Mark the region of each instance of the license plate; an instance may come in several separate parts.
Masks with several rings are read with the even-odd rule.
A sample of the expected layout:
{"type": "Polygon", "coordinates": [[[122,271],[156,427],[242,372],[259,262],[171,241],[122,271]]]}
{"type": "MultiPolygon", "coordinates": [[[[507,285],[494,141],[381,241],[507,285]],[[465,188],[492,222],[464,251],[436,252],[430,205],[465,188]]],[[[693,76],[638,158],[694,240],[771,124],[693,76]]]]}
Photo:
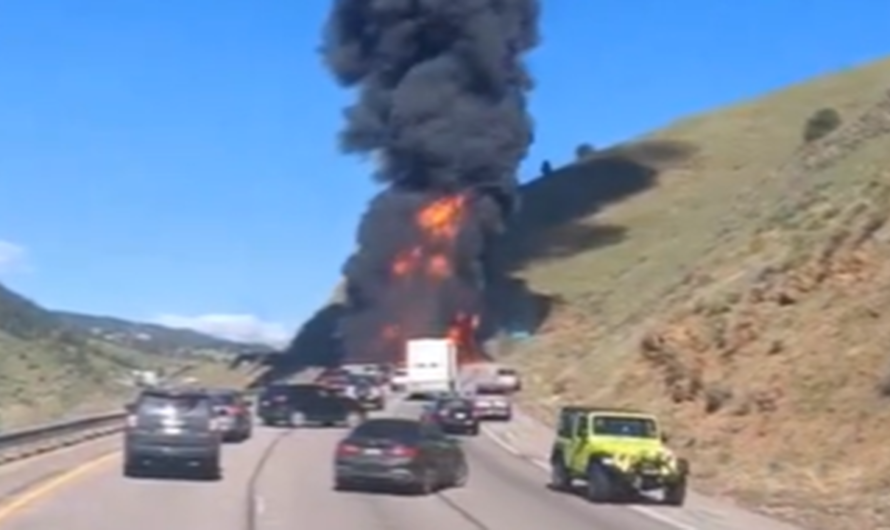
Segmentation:
{"type": "Polygon", "coordinates": [[[176,427],[166,427],[162,430],[164,434],[173,435],[181,435],[183,432],[182,428],[176,427]]]}
{"type": "Polygon", "coordinates": [[[380,455],[384,452],[380,449],[366,449],[362,452],[367,455],[380,455]]]}
{"type": "Polygon", "coordinates": [[[456,413],[455,416],[458,419],[464,419],[467,417],[465,413],[456,413]]]}

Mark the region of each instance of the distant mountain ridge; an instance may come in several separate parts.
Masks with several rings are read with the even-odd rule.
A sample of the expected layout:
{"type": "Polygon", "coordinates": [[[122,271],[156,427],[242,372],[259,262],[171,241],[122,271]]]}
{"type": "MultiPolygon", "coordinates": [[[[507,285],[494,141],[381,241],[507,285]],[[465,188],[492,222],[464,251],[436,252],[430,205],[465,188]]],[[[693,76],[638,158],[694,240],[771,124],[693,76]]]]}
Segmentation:
{"type": "Polygon", "coordinates": [[[167,355],[198,354],[202,353],[215,356],[234,356],[247,354],[273,352],[273,348],[267,345],[236,342],[188,329],[171,328],[157,324],[131,321],[115,317],[94,315],[65,311],[52,311],[66,327],[82,331],[103,340],[149,353],[167,355]]]}

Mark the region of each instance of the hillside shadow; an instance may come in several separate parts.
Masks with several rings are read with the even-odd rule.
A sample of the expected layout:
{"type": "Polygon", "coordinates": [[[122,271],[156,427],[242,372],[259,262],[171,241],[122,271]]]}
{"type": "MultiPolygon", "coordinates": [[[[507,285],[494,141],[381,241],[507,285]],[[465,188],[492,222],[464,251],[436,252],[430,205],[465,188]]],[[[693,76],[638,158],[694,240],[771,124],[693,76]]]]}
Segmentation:
{"type": "Polygon", "coordinates": [[[338,331],[341,320],[346,310],[345,305],[333,303],[325,306],[308,319],[298,331],[287,347],[278,354],[267,355],[256,363],[261,370],[251,383],[251,387],[261,386],[276,381],[284,380],[310,367],[326,367],[339,365],[342,356],[338,331]]]}
{"type": "Polygon", "coordinates": [[[626,227],[597,223],[593,217],[604,208],[657,186],[661,173],[690,159],[697,151],[697,147],[689,143],[663,140],[646,140],[601,151],[584,160],[567,165],[522,186],[519,195],[519,209],[509,223],[508,232],[497,245],[492,257],[486,300],[488,311],[495,314],[486,327],[484,338],[489,340],[496,331],[518,330],[524,335],[534,334],[551,313],[554,300],[550,294],[535,292],[517,275],[532,264],[569,257],[619,243],[626,238],[626,227]]]}

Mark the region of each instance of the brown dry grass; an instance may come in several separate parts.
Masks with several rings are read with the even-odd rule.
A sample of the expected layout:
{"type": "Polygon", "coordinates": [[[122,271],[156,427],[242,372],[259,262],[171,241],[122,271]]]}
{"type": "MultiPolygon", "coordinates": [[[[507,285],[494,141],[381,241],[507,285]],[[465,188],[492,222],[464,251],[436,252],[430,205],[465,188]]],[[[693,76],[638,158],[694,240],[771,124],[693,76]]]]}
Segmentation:
{"type": "MultiPolygon", "coordinates": [[[[884,227],[890,211],[890,134],[890,113],[870,112],[871,120],[840,130],[809,150],[800,150],[801,126],[816,109],[833,106],[850,123],[884,98],[890,85],[890,59],[824,78],[724,110],[688,119],[635,143],[692,146],[683,157],[645,162],[653,170],[653,186],[625,194],[571,219],[536,221],[534,214],[523,221],[528,242],[560,237],[572,223],[571,235],[604,233],[596,227],[609,227],[607,241],[561,246],[557,252],[522,250],[516,273],[535,291],[559,298],[536,337],[510,348],[509,360],[527,373],[526,406],[547,419],[557,405],[578,401],[640,406],[660,412],[672,426],[679,448],[691,457],[699,490],[735,497],[748,505],[818,529],[890,528],[890,397],[890,377],[885,377],[890,361],[890,229],[884,227]]],[[[535,215],[554,207],[555,179],[548,188],[542,183],[529,186],[525,201],[535,215]]],[[[580,188],[598,183],[565,183],[564,196],[578,195],[580,188]]],[[[577,166],[547,178],[552,180],[583,169],[577,166]]],[[[589,178],[619,178],[606,169],[589,178]]],[[[616,156],[614,150],[601,154],[600,159],[616,156]]]]}

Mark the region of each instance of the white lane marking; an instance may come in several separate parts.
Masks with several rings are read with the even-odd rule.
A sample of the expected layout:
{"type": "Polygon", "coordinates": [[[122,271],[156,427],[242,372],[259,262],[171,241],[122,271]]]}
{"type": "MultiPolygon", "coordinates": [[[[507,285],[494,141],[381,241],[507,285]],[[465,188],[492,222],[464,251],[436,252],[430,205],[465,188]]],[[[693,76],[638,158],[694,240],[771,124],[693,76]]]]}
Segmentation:
{"type": "MultiPolygon", "coordinates": [[[[658,512],[643,506],[628,505],[623,507],[660,522],[677,530],[701,530],[700,528],[683,523],[658,512]]],[[[511,454],[521,457],[523,456],[520,450],[501,436],[495,433],[489,428],[483,427],[483,431],[487,437],[502,449],[511,454]]],[[[524,458],[536,467],[550,474],[550,463],[543,460],[535,458],[524,458]]]]}

